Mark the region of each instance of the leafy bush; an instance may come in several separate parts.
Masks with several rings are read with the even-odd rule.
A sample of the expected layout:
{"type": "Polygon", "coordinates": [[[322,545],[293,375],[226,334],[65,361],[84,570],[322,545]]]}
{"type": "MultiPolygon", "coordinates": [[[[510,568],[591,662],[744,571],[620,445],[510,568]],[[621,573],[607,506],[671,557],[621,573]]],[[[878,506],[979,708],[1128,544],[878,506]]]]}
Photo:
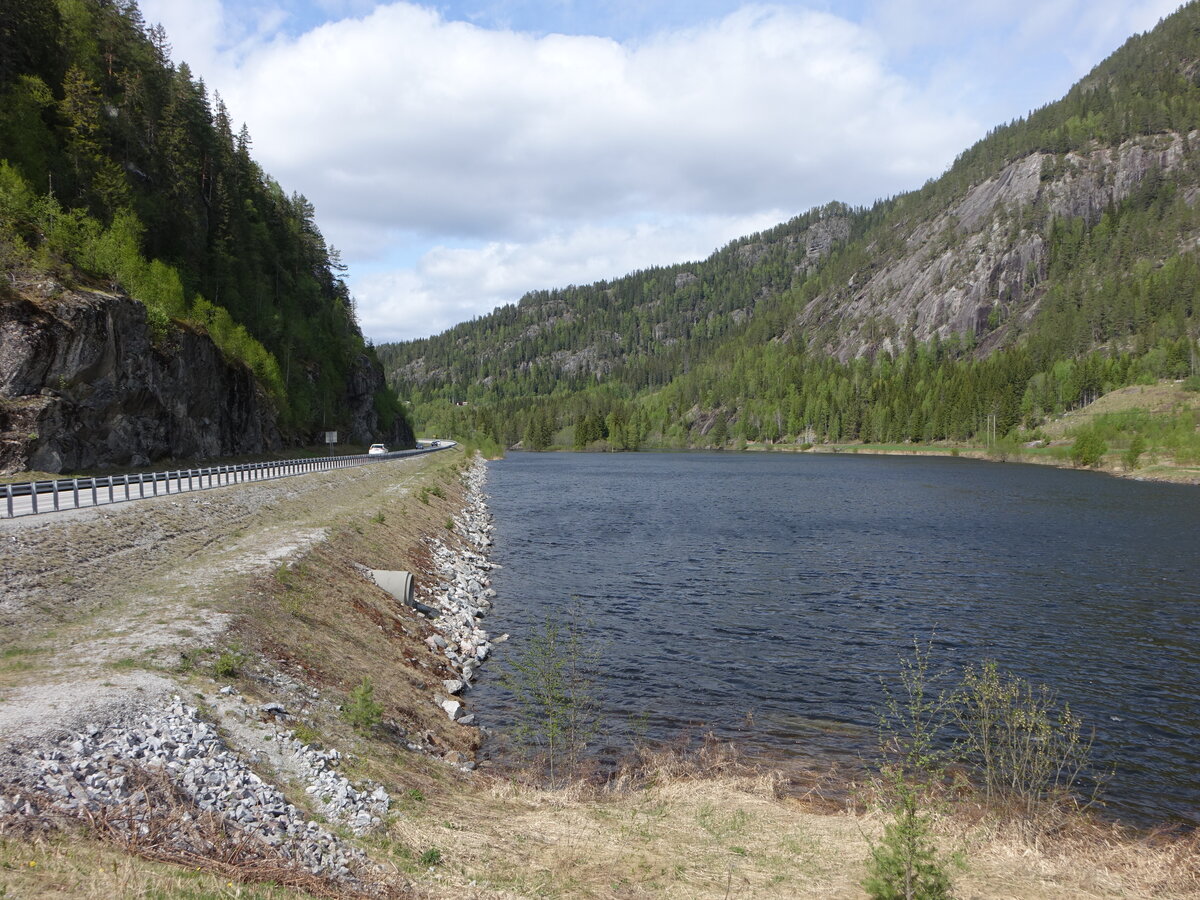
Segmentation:
{"type": "Polygon", "coordinates": [[[1136,434],[1132,440],[1129,447],[1123,455],[1122,460],[1126,469],[1132,471],[1138,467],[1141,455],[1146,451],[1146,443],[1142,435],[1136,434]]]}
{"type": "Polygon", "coordinates": [[[1070,457],[1073,463],[1078,466],[1093,467],[1099,464],[1108,448],[1106,443],[1095,429],[1088,429],[1078,434],[1070,452],[1070,457]]]}
{"type": "MultiPolygon", "coordinates": [[[[978,667],[967,666],[953,704],[957,725],[962,735],[957,753],[989,807],[1013,815],[1027,836],[1034,836],[1048,817],[1061,807],[1078,804],[1077,791],[1091,767],[1092,740],[1083,733],[1081,720],[1045,685],[1036,686],[1016,676],[999,672],[996,663],[989,661],[978,667]]],[[[1093,793],[1099,789],[1102,779],[1096,779],[1093,793]]]]}
{"type": "Polygon", "coordinates": [[[217,677],[234,678],[238,676],[246,658],[237,648],[230,648],[223,651],[214,662],[214,673],[217,677]]]}
{"type": "Polygon", "coordinates": [[[915,878],[922,867],[946,862],[925,853],[929,819],[920,806],[941,796],[948,780],[947,763],[953,763],[958,785],[974,788],[985,807],[993,814],[1015,821],[1025,837],[1036,838],[1061,811],[1094,803],[1105,781],[1091,763],[1092,739],[1084,733],[1081,719],[1049,688],[1000,671],[993,661],[965,668],[952,691],[933,691],[939,676],[930,675],[930,650],[916,646],[913,658],[901,661],[898,690],[885,686],[885,704],[880,716],[880,797],[894,818],[881,846],[872,850],[873,873],[895,872],[898,862],[905,862],[905,878],[915,878]]]}
{"type": "Polygon", "coordinates": [[[577,613],[572,611],[570,619],[564,624],[550,617],[530,635],[527,645],[509,663],[500,683],[514,696],[518,721],[513,735],[527,756],[545,764],[551,783],[560,775],[575,768],[588,744],[600,731],[598,704],[594,695],[594,671],[598,652],[586,644],[577,613]]]}
{"type": "Polygon", "coordinates": [[[933,803],[944,776],[948,752],[943,735],[951,717],[951,696],[935,689],[939,677],[930,673],[931,648],[915,642],[912,658],[901,658],[897,691],[884,684],[885,705],[879,716],[881,767],[877,786],[880,799],[892,816],[879,843],[872,842],[867,864],[867,877],[862,883],[869,896],[881,900],[924,898],[931,900],[950,897],[951,881],[948,870],[952,858],[940,854],[932,839],[932,818],[922,805],[933,803]]]}

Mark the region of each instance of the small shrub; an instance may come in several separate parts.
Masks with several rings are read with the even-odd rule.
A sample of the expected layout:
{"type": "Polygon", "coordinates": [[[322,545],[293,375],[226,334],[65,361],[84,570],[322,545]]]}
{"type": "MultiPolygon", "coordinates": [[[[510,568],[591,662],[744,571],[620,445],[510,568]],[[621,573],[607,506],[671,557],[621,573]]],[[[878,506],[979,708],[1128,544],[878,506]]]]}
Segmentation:
{"type": "Polygon", "coordinates": [[[386,515],[381,511],[371,517],[371,521],[377,524],[384,524],[386,521],[386,515]]]}
{"type": "Polygon", "coordinates": [[[1082,722],[1046,685],[1034,685],[1017,676],[1001,673],[994,662],[988,661],[978,668],[967,666],[954,705],[956,723],[962,736],[959,745],[960,757],[974,781],[983,792],[986,805],[1014,817],[1025,836],[1034,838],[1057,809],[1080,804],[1076,791],[1087,780],[1094,786],[1088,802],[1095,800],[1104,780],[1091,771],[1092,738],[1083,733],[1082,722]]]}
{"type": "Polygon", "coordinates": [[[422,853],[417,861],[423,866],[430,867],[438,865],[442,859],[442,854],[440,850],[436,848],[430,848],[422,853]]]}
{"type": "Polygon", "coordinates": [[[295,726],[293,730],[293,736],[302,744],[306,745],[319,744],[320,742],[318,733],[310,726],[304,723],[300,723],[295,726]]]}
{"type": "Polygon", "coordinates": [[[517,747],[532,762],[544,764],[552,786],[560,775],[569,774],[577,768],[588,745],[601,731],[600,709],[595,694],[595,674],[599,658],[598,650],[586,642],[579,613],[573,607],[565,624],[549,616],[540,628],[533,630],[525,647],[509,660],[499,683],[514,696],[517,723],[512,732],[517,747]]]}
{"type": "Polygon", "coordinates": [[[448,518],[445,522],[445,528],[450,531],[454,531],[454,523],[453,518],[448,518]]]}
{"type": "Polygon", "coordinates": [[[988,457],[1000,461],[1006,461],[1021,456],[1022,449],[1015,434],[1011,433],[995,440],[988,449],[988,457]]]}
{"type": "Polygon", "coordinates": [[[440,485],[436,484],[429,488],[428,489],[429,493],[440,499],[445,499],[445,493],[440,485]]]}
{"type": "Polygon", "coordinates": [[[245,655],[234,648],[223,650],[214,663],[214,673],[217,677],[228,678],[235,678],[240,674],[240,670],[245,662],[245,655]]]}
{"type": "Polygon", "coordinates": [[[1124,467],[1130,471],[1134,470],[1138,467],[1141,455],[1146,451],[1146,442],[1142,435],[1136,434],[1132,440],[1129,447],[1123,455],[1122,460],[1124,467]]]}
{"type": "Polygon", "coordinates": [[[931,839],[931,817],[920,809],[919,792],[896,774],[891,786],[893,817],[884,827],[884,834],[879,843],[872,843],[867,865],[868,876],[861,884],[872,900],[946,900],[951,897],[951,881],[948,871],[949,860],[942,856],[931,839]]]}
{"type": "Polygon", "coordinates": [[[1200,375],[1191,375],[1182,381],[1182,389],[1189,392],[1200,392],[1200,375]]]}
{"type": "Polygon", "coordinates": [[[420,502],[425,505],[429,505],[429,496],[430,492],[428,487],[423,487],[418,496],[420,502]]]}
{"type": "Polygon", "coordinates": [[[180,652],[180,661],[176,669],[177,672],[185,674],[193,670],[200,661],[202,657],[208,655],[211,651],[206,648],[189,648],[180,652]]]}
{"type": "Polygon", "coordinates": [[[361,730],[368,730],[379,723],[382,719],[382,707],[373,700],[373,686],[369,678],[364,677],[361,683],[354,688],[343,711],[344,718],[354,727],[361,730]]]}

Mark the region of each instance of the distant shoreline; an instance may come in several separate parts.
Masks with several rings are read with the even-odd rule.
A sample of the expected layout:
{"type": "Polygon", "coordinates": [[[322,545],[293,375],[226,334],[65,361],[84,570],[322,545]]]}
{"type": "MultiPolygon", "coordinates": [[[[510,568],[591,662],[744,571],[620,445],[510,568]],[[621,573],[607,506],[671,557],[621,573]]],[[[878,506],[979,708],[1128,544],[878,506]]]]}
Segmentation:
{"type": "Polygon", "coordinates": [[[1044,455],[1021,453],[1000,458],[981,448],[946,447],[942,448],[919,445],[908,447],[882,447],[877,445],[825,444],[803,448],[799,445],[779,444],[774,445],[748,444],[745,448],[675,447],[647,447],[632,451],[623,450],[579,449],[560,447],[539,451],[529,451],[517,445],[508,449],[514,452],[574,453],[690,453],[701,452],[742,453],[767,453],[893,456],[950,457],[1001,463],[1012,463],[1045,466],[1093,472],[1130,480],[1186,485],[1200,485],[1200,467],[1167,465],[1155,463],[1129,471],[1118,465],[1104,465],[1092,467],[1079,467],[1066,460],[1044,455]]]}

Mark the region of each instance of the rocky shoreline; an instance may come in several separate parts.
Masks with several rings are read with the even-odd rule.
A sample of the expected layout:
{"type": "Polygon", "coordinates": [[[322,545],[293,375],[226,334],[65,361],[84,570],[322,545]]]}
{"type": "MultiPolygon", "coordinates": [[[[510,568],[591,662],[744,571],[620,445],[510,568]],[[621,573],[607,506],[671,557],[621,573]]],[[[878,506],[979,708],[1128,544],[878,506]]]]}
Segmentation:
{"type": "MultiPolygon", "coordinates": [[[[39,749],[20,754],[18,776],[9,772],[0,788],[0,815],[38,818],[83,817],[115,809],[135,827],[148,831],[158,811],[141,785],[146,775],[162,774],[193,807],[189,815],[215,814],[235,829],[262,843],[264,850],[301,869],[362,892],[384,882],[368,856],[330,829],[339,825],[360,836],[385,826],[393,800],[379,784],[355,785],[341,773],[342,752],[302,743],[286,725],[288,712],[282,703],[251,704],[229,685],[219,691],[212,705],[235,721],[255,725],[237,730],[240,754],[196,706],[186,704],[178,695],[148,701],[135,708],[114,709],[105,723],[94,722],[39,749]],[[269,770],[290,775],[310,798],[313,815],[289,801],[277,785],[255,771],[254,763],[266,760],[269,770]],[[248,735],[263,731],[261,722],[268,726],[251,747],[248,735]]],[[[452,518],[453,531],[467,549],[455,550],[447,540],[426,536],[441,581],[420,590],[436,613],[427,645],[444,656],[458,677],[445,680],[429,701],[439,705],[453,722],[470,727],[475,717],[466,712],[462,696],[495,643],[508,636],[491,640],[480,622],[495,597],[487,573],[493,566],[487,558],[493,527],[483,491],[487,465],[477,457],[462,472],[466,495],[463,509],[452,518]]],[[[474,768],[474,761],[452,752],[444,760],[464,772],[474,768]]],[[[430,753],[422,743],[408,743],[409,751],[430,753]]]]}
{"type": "Polygon", "coordinates": [[[478,668],[490,654],[494,645],[508,639],[505,634],[492,641],[480,621],[490,608],[496,595],[487,573],[496,566],[485,555],[492,544],[493,526],[483,490],[486,479],[486,464],[478,456],[464,474],[467,495],[463,510],[452,519],[455,533],[473,549],[456,552],[435,536],[426,539],[442,580],[429,594],[428,603],[439,612],[432,624],[437,633],[425,640],[432,651],[442,653],[460,677],[442,681],[446,696],[440,695],[435,699],[451,719],[463,725],[474,725],[475,715],[466,712],[461,696],[469,687],[478,668]]]}

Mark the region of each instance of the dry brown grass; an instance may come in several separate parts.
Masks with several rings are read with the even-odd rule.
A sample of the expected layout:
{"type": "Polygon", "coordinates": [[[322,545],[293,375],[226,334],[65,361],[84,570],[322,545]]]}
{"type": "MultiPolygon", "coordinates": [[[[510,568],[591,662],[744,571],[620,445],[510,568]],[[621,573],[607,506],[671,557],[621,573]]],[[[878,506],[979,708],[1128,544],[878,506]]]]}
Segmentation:
{"type": "MultiPolygon", "coordinates": [[[[581,781],[557,790],[544,790],[512,778],[479,779],[428,792],[393,823],[378,849],[406,871],[420,893],[428,897],[515,898],[544,897],[581,898],[777,898],[860,897],[870,840],[880,835],[885,817],[877,809],[858,812],[782,795],[777,773],[744,763],[730,749],[709,745],[697,753],[652,752],[639,767],[603,786],[581,781]],[[430,870],[415,863],[421,852],[440,849],[443,860],[430,870]]],[[[961,817],[942,814],[936,822],[937,840],[945,852],[962,851],[968,867],[954,876],[960,898],[1088,898],[1137,897],[1200,898],[1196,872],[1197,838],[1147,837],[1081,817],[1065,820],[1062,828],[1032,847],[1015,832],[967,813],[961,817]]]]}
{"type": "Polygon", "coordinates": [[[1180,385],[1172,382],[1163,382],[1150,385],[1135,385],[1122,388],[1103,395],[1086,407],[1071,411],[1045,425],[1043,430],[1052,438],[1061,438],[1069,431],[1087,423],[1095,416],[1141,409],[1153,415],[1168,415],[1182,410],[1200,408],[1200,394],[1183,390],[1180,385]]]}
{"type": "Polygon", "coordinates": [[[188,868],[146,860],[79,832],[73,831],[23,837],[0,837],[0,890],[8,892],[0,896],[54,900],[110,900],[117,898],[238,898],[242,900],[304,900],[315,896],[296,889],[266,885],[247,885],[204,869],[188,868]]]}

